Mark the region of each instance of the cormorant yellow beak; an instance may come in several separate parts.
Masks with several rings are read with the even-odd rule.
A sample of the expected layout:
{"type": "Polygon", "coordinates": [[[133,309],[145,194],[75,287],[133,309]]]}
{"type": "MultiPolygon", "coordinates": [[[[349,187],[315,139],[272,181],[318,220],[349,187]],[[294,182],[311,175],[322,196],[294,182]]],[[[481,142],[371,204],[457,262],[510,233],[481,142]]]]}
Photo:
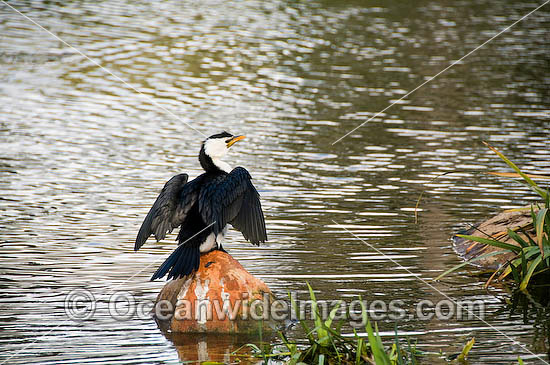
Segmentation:
{"type": "Polygon", "coordinates": [[[239,136],[236,136],[232,138],[227,142],[227,146],[228,148],[232,146],[232,145],[238,141],[239,141],[245,138],[245,136],[243,135],[239,136]]]}

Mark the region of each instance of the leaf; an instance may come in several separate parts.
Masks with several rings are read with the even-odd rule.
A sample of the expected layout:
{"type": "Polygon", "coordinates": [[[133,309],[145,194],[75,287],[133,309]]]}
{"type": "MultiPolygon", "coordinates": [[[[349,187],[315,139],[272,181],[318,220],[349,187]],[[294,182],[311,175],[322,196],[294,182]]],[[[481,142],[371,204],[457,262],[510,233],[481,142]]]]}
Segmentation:
{"type": "Polygon", "coordinates": [[[540,255],[540,252],[538,246],[533,246],[529,246],[524,248],[521,252],[521,256],[513,260],[504,271],[498,279],[500,281],[502,280],[512,272],[515,270],[518,276],[517,279],[514,273],[514,278],[516,282],[521,282],[520,274],[525,275],[527,268],[527,263],[532,257],[536,255],[540,255]],[[518,267],[520,267],[522,271],[517,271],[518,267]]]}
{"type": "Polygon", "coordinates": [[[460,264],[455,266],[441,274],[433,280],[439,280],[450,273],[459,269],[462,267],[472,263],[495,255],[507,253],[506,251],[494,251],[496,252],[491,252],[477,257],[473,259],[466,261],[460,264]]]}
{"type": "MultiPolygon", "coordinates": [[[[531,216],[533,225],[537,224],[536,223],[536,214],[534,209],[534,205],[533,203],[530,207],[531,216]]],[[[537,207],[538,209],[538,204],[537,207]]],[[[536,245],[538,246],[537,243],[536,245]]]]}
{"type": "MultiPolygon", "coordinates": [[[[510,273],[514,273],[514,271],[516,268],[515,263],[520,263],[520,259],[516,259],[512,261],[507,263],[506,266],[506,267],[498,278],[498,281],[500,281],[507,277],[510,273]]],[[[494,272],[492,276],[496,275],[495,274],[494,272]]]]}
{"type": "Polygon", "coordinates": [[[391,365],[391,362],[383,347],[383,345],[379,336],[378,333],[375,335],[369,320],[364,302],[360,299],[362,310],[362,314],[364,321],[366,318],[366,330],[368,337],[369,342],[373,356],[377,365],[391,365]]]}
{"type": "Polygon", "coordinates": [[[385,352],[383,344],[381,338],[379,334],[379,330],[377,325],[375,322],[375,330],[376,346],[379,350],[379,360],[383,360],[382,361],[377,361],[377,365],[379,362],[384,365],[386,365],[384,364],[391,365],[391,360],[386,352],[385,352]]]}
{"type": "MultiPolygon", "coordinates": [[[[538,187],[538,186],[531,178],[521,171],[518,167],[495,148],[490,145],[486,142],[483,142],[486,146],[498,155],[504,162],[518,173],[530,186],[534,187],[538,187]]],[[[541,195],[544,197],[545,199],[545,195],[541,195]]]]}
{"type": "Polygon", "coordinates": [[[467,342],[457,359],[460,361],[465,361],[468,354],[474,345],[475,343],[475,337],[474,337],[469,341],[467,342]]]}
{"type": "Polygon", "coordinates": [[[504,213],[517,212],[525,212],[530,210],[530,207],[522,207],[520,208],[516,208],[506,209],[503,211],[504,213]]]}
{"type": "Polygon", "coordinates": [[[362,338],[358,338],[357,342],[356,353],[355,365],[360,365],[361,363],[361,359],[363,344],[363,340],[362,338]]]}
{"type": "MultiPolygon", "coordinates": [[[[498,172],[488,172],[488,175],[489,174],[502,177],[519,178],[523,178],[520,174],[516,173],[498,172]]],[[[523,174],[526,176],[532,179],[539,180],[550,180],[550,176],[535,174],[523,174]]]]}
{"type": "Polygon", "coordinates": [[[529,246],[537,247],[538,249],[538,246],[534,240],[532,239],[530,234],[526,232],[524,227],[517,228],[519,232],[524,234],[528,239],[529,243],[529,246]]]}
{"type": "Polygon", "coordinates": [[[537,186],[531,186],[531,189],[535,191],[538,194],[544,199],[545,199],[549,196],[548,191],[544,190],[537,186]]]}
{"type": "Polygon", "coordinates": [[[523,249],[522,251],[525,255],[526,259],[530,259],[533,256],[539,253],[539,249],[538,246],[534,245],[535,246],[530,246],[523,249]]]}
{"type": "Polygon", "coordinates": [[[465,238],[465,239],[473,241],[478,242],[492,246],[501,248],[518,253],[521,251],[521,247],[513,245],[499,241],[476,236],[458,234],[457,237],[465,238]]]}
{"type": "MultiPolygon", "coordinates": [[[[513,277],[515,282],[520,282],[520,275],[516,267],[512,262],[509,266],[511,273],[512,271],[513,277]]],[[[500,281],[504,279],[506,275],[501,275],[501,277],[499,277],[499,281],[500,281]]],[[[522,259],[524,259],[524,255],[522,251],[522,259]]]]}
{"type": "Polygon", "coordinates": [[[243,346],[244,347],[248,347],[252,349],[255,353],[261,353],[261,352],[260,348],[256,345],[252,343],[249,343],[243,346]]]}
{"type": "Polygon", "coordinates": [[[395,337],[395,344],[397,356],[397,361],[398,365],[404,365],[403,359],[402,356],[402,352],[400,346],[398,335],[397,326],[397,324],[394,325],[395,337]]]}
{"type": "MultiPolygon", "coordinates": [[[[525,275],[527,271],[527,258],[523,251],[521,253],[521,261],[522,275],[525,275]]],[[[519,283],[519,280],[518,281],[519,283]]]]}
{"type": "Polygon", "coordinates": [[[283,332],[279,331],[278,332],[279,336],[281,339],[283,343],[287,348],[289,351],[291,355],[295,354],[297,350],[297,346],[295,343],[291,343],[283,332]]]}
{"type": "Polygon", "coordinates": [[[414,346],[411,346],[410,338],[407,338],[408,346],[409,353],[411,353],[411,359],[412,365],[416,365],[416,355],[415,357],[416,353],[417,355],[416,342],[414,346]]]}
{"type": "Polygon", "coordinates": [[[522,247],[526,247],[530,245],[522,239],[521,236],[514,231],[510,229],[507,229],[507,233],[510,238],[519,243],[522,247]]]}
{"type": "Polygon", "coordinates": [[[537,267],[543,259],[542,255],[536,257],[533,261],[529,263],[529,266],[527,272],[524,277],[523,280],[520,285],[520,290],[524,291],[529,283],[530,279],[537,267]]]}
{"type": "Polygon", "coordinates": [[[321,317],[318,311],[318,307],[316,298],[312,288],[308,282],[306,282],[310,294],[310,298],[312,302],[312,309],[314,317],[314,320],[318,337],[318,341],[320,345],[325,347],[329,345],[329,336],[327,331],[324,327],[321,317]]]}
{"type": "Polygon", "coordinates": [[[329,328],[330,327],[331,327],[332,322],[336,315],[343,301],[339,300],[331,311],[328,318],[325,321],[325,327],[329,328]]]}
{"type": "Polygon", "coordinates": [[[548,212],[548,208],[542,208],[544,209],[540,209],[536,216],[536,221],[533,223],[536,223],[535,227],[537,239],[537,243],[540,249],[542,255],[544,256],[544,251],[542,243],[543,243],[543,238],[545,234],[544,229],[544,224],[546,217],[546,213],[548,212]]]}

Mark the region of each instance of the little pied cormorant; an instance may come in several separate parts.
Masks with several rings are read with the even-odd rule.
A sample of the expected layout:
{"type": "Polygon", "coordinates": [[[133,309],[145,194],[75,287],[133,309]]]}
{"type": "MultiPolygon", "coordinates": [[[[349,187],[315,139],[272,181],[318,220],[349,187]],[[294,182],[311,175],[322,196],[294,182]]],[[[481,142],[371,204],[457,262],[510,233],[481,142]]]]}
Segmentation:
{"type": "Polygon", "coordinates": [[[164,277],[168,273],[168,279],[177,279],[198,270],[200,262],[200,254],[215,250],[223,250],[222,241],[229,224],[241,232],[245,238],[255,245],[267,240],[264,218],[258,193],[251,181],[251,177],[247,170],[242,167],[237,167],[232,170],[228,164],[221,160],[227,153],[229,148],[236,142],[244,138],[244,136],[234,136],[224,131],[209,137],[203,142],[199,155],[199,161],[205,172],[191,181],[185,173],[174,176],[165,185],[143,222],[136,239],[134,250],[137,251],[153,233],[157,241],[164,239],[167,233],[179,226],[180,230],[177,239],[179,245],[176,249],[156,271],[150,280],[164,277]]]}

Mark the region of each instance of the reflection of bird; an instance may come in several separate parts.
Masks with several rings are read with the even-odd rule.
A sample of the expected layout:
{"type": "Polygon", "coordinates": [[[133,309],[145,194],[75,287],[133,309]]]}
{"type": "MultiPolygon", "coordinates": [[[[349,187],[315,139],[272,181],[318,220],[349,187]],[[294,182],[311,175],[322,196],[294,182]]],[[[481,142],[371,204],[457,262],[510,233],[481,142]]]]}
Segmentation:
{"type": "Polygon", "coordinates": [[[236,142],[244,138],[244,136],[234,136],[226,132],[209,136],[203,143],[199,155],[199,161],[205,172],[193,180],[188,182],[188,174],[180,174],[173,177],[167,182],[144,220],[137,236],[134,249],[137,251],[147,240],[152,233],[158,241],[164,239],[167,233],[180,225],[180,230],[177,239],[179,246],[157,270],[150,280],[155,280],[168,274],[168,279],[181,277],[196,271],[199,267],[201,254],[217,249],[222,250],[222,241],[229,224],[241,232],[246,239],[256,245],[267,240],[264,218],[258,193],[251,181],[251,176],[245,168],[237,167],[232,170],[228,164],[221,160],[227,153],[229,148],[236,142]]]}

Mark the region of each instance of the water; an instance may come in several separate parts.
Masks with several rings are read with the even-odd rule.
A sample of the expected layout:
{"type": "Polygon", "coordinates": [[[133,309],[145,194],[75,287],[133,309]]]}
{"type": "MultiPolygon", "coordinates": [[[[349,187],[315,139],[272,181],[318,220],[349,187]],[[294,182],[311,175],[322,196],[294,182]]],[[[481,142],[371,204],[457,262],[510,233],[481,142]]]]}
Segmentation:
{"type": "MultiPolygon", "coordinates": [[[[77,362],[162,363],[179,362],[182,342],[165,338],[148,316],[117,322],[108,315],[107,302],[113,291],[130,292],[138,302],[151,303],[164,283],[147,280],[174,246],[171,238],[133,253],[133,240],[143,218],[163,183],[175,173],[200,174],[197,156],[203,136],[226,130],[248,136],[231,150],[230,163],[247,167],[261,193],[270,241],[260,248],[249,246],[237,232],[229,233],[227,248],[251,273],[264,280],[279,297],[291,290],[305,297],[307,279],[322,299],[402,300],[410,309],[422,300],[481,300],[485,306],[485,323],[476,319],[422,320],[415,317],[398,322],[399,330],[417,340],[421,350],[455,352],[472,336],[477,338],[469,363],[500,363],[514,361],[518,355],[532,363],[548,361],[547,313],[535,322],[534,313],[511,312],[504,301],[511,297],[504,286],[483,290],[484,278],[453,273],[442,284],[429,281],[459,261],[451,248],[450,234],[505,208],[522,206],[536,198],[518,183],[477,173],[506,168],[480,141],[491,142],[527,172],[550,172],[549,4],[338,143],[333,142],[540,4],[510,1],[404,2],[237,2],[91,2],[19,1],[8,3],[128,83],[125,84],[3,4],[0,4],[0,236],[1,272],[0,360],[6,363],[66,363],[77,362]],[[87,288],[99,299],[98,309],[90,321],[74,322],[65,316],[64,299],[72,289],[87,288]],[[419,222],[415,225],[413,207],[424,189],[419,222]],[[453,170],[461,171],[429,182],[434,176],[453,170]]],[[[224,353],[240,340],[206,338],[199,345],[224,353]]],[[[392,335],[394,320],[379,320],[383,334],[392,335]]],[[[444,362],[433,355],[425,363],[444,362]]]]}

